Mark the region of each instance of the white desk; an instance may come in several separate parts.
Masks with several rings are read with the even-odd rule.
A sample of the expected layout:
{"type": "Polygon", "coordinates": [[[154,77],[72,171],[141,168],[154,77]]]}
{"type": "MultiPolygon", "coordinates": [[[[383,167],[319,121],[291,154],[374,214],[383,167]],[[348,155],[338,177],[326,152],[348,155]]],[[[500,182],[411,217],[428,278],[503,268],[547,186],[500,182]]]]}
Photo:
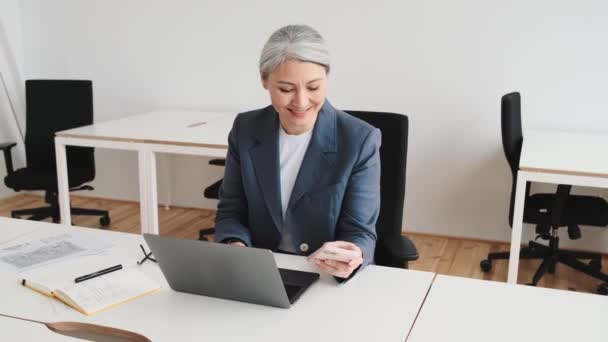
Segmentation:
{"type": "Polygon", "coordinates": [[[0,245],[12,244],[12,241],[19,241],[20,238],[26,237],[38,230],[42,227],[38,225],[32,225],[30,221],[26,220],[10,220],[10,228],[6,228],[0,225],[0,245]]]}
{"type": "Polygon", "coordinates": [[[608,310],[608,297],[590,294],[480,280],[438,275],[433,284],[407,342],[463,341],[476,342],[487,342],[541,341],[564,342],[580,341],[591,342],[606,342],[606,314],[608,310]]]}
{"type": "Polygon", "coordinates": [[[216,113],[176,111],[158,111],[99,123],[79,128],[58,132],[55,137],[58,184],[58,194],[60,206],[61,222],[67,225],[71,224],[66,156],[66,145],[126,150],[138,151],[139,184],[142,233],[146,232],[158,234],[158,207],[156,175],[156,152],[197,155],[213,157],[225,157],[227,146],[227,138],[235,115],[216,113]]]}
{"type": "Polygon", "coordinates": [[[517,278],[521,238],[526,181],[608,188],[608,136],[602,135],[571,133],[552,131],[538,131],[532,130],[524,132],[524,137],[517,180],[509,264],[508,273],[508,283],[517,283],[517,278]]]}
{"type": "Polygon", "coordinates": [[[3,340],[9,339],[10,340],[46,341],[50,342],[61,341],[65,342],[67,341],[80,342],[84,341],[82,339],[74,338],[51,332],[45,325],[6,317],[0,316],[0,331],[3,337],[3,340]],[[25,336],[26,334],[27,338],[21,338],[25,336]]]}
{"type": "MultiPolygon", "coordinates": [[[[290,309],[282,309],[175,292],[170,290],[156,263],[146,261],[141,267],[147,275],[162,285],[161,291],[141,298],[89,317],[83,315],[71,309],[67,310],[55,300],[47,298],[19,285],[17,275],[10,272],[0,273],[0,290],[3,299],[0,303],[0,313],[44,321],[79,321],[100,324],[130,330],[144,335],[154,341],[237,341],[241,340],[264,341],[364,341],[403,342],[410,329],[432,281],[433,273],[374,266],[368,267],[346,284],[338,285],[332,277],[323,274],[320,280],[311,286],[290,309]]],[[[64,231],[82,231],[100,238],[112,240],[115,245],[109,252],[109,256],[120,257],[125,267],[133,266],[143,255],[138,245],[144,241],[140,235],[112,232],[96,229],[72,227],[41,222],[23,221],[36,230],[19,241],[25,241],[64,231]]],[[[276,254],[276,260],[280,267],[304,270],[314,270],[304,257],[276,254]]],[[[20,228],[13,219],[0,218],[0,233],[20,228]]],[[[28,340],[29,331],[22,331],[21,340],[28,340]]],[[[86,263],[88,257],[82,257],[82,262],[86,263]]]]}

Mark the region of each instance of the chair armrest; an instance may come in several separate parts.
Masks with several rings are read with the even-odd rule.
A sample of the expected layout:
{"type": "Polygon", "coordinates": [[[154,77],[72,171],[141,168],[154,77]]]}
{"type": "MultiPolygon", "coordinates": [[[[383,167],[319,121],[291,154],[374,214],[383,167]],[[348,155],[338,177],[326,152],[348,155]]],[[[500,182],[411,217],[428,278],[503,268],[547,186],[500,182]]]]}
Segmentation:
{"type": "Polygon", "coordinates": [[[199,240],[208,241],[209,241],[208,236],[210,235],[214,235],[215,233],[215,228],[213,227],[209,227],[211,228],[204,228],[199,230],[199,240]]]}
{"type": "Polygon", "coordinates": [[[384,246],[392,259],[396,259],[404,262],[417,260],[419,256],[418,252],[413,242],[408,238],[404,236],[395,236],[395,237],[384,240],[384,246]]]}
{"type": "Polygon", "coordinates": [[[13,167],[12,157],[11,153],[11,149],[16,146],[16,143],[1,143],[0,146],[0,150],[2,150],[4,154],[5,162],[6,166],[7,174],[12,174],[14,170],[13,167]]]}
{"type": "Polygon", "coordinates": [[[226,159],[212,159],[208,162],[212,165],[225,166],[226,159]]]}

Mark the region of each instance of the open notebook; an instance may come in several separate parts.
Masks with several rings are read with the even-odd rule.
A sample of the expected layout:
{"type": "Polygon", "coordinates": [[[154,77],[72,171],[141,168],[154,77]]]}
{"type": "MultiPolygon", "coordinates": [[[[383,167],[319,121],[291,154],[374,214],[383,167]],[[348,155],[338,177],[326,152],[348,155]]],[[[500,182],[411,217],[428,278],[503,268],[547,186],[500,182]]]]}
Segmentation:
{"type": "Polygon", "coordinates": [[[22,285],[47,296],[54,297],[84,314],[91,315],[154,292],[160,289],[160,286],[150,279],[143,273],[137,269],[127,268],[83,281],[75,284],[74,278],[68,279],[64,277],[53,277],[48,274],[41,276],[32,275],[21,280],[22,285]]]}

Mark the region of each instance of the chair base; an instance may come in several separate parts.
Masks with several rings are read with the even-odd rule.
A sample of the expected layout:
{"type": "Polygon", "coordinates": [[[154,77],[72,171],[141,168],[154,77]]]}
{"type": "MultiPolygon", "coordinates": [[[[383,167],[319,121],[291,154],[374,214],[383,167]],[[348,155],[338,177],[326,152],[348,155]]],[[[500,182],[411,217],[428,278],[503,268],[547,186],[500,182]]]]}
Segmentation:
{"type": "MultiPolygon", "coordinates": [[[[549,237],[549,246],[544,245],[533,241],[529,241],[529,246],[521,249],[519,259],[539,259],[543,260],[541,264],[535,273],[532,280],[528,285],[536,286],[539,281],[547,272],[553,274],[558,263],[564,264],[572,268],[604,282],[608,282],[608,274],[601,273],[601,255],[597,253],[571,251],[559,249],[559,239],[556,235],[549,237]],[[589,260],[588,264],[581,261],[580,260],[589,260]]],[[[509,259],[510,253],[508,252],[489,253],[487,260],[482,260],[480,264],[482,271],[487,272],[491,270],[491,264],[493,260],[509,259]]]]}
{"type": "MultiPolygon", "coordinates": [[[[30,216],[26,219],[30,220],[39,221],[44,220],[50,217],[53,223],[60,223],[60,214],[58,197],[56,192],[47,190],[45,193],[45,202],[50,205],[43,207],[15,210],[11,212],[11,218],[20,218],[23,216],[30,216]]],[[[85,208],[70,207],[71,215],[101,216],[99,221],[102,227],[107,227],[111,222],[108,210],[89,209],[85,208]]],[[[70,191],[93,190],[93,187],[86,185],[70,189],[70,191]]]]}
{"type": "MultiPolygon", "coordinates": [[[[28,216],[28,220],[40,221],[48,218],[52,218],[52,222],[56,223],[60,223],[60,217],[59,208],[56,206],[47,206],[45,207],[31,208],[12,211],[11,213],[11,217],[16,218],[20,218],[23,216],[28,216]]],[[[99,222],[104,227],[108,226],[110,222],[109,212],[105,210],[90,209],[82,208],[71,208],[71,214],[74,215],[101,216],[99,222]]]]}

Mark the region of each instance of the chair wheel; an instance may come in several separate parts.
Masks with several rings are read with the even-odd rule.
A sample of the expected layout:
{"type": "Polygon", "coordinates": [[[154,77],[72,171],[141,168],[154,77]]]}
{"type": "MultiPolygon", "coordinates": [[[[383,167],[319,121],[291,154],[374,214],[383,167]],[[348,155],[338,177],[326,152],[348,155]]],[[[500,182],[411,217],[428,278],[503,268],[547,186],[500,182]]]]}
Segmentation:
{"type": "Polygon", "coordinates": [[[486,259],[485,259],[480,262],[480,267],[483,273],[488,272],[492,269],[492,265],[490,260],[486,259]]]}
{"type": "Polygon", "coordinates": [[[600,271],[602,266],[601,263],[601,259],[593,259],[588,263],[589,267],[591,267],[593,271],[600,271]]]}
{"type": "Polygon", "coordinates": [[[102,217],[101,217],[99,221],[102,226],[104,226],[104,227],[109,225],[111,221],[109,216],[104,216],[102,217]]]}
{"type": "Polygon", "coordinates": [[[601,283],[597,288],[597,293],[601,295],[608,295],[608,283],[601,283]]]}

